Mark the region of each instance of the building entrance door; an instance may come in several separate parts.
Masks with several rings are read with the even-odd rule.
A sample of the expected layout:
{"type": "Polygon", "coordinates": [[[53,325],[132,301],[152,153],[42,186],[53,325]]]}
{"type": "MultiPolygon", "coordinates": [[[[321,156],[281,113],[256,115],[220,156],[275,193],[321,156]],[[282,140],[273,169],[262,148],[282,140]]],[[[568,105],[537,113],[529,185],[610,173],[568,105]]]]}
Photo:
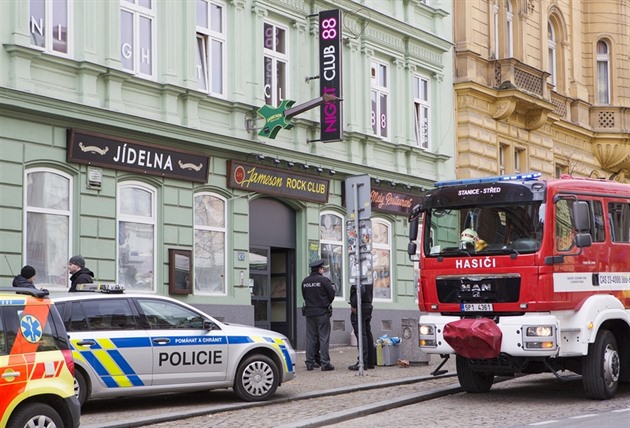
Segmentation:
{"type": "Polygon", "coordinates": [[[268,198],[260,198],[250,202],[250,237],[249,266],[252,304],[254,308],[255,326],[273,330],[285,334],[295,346],[296,341],[295,310],[296,306],[295,235],[295,212],[289,207],[279,201],[268,198]]]}

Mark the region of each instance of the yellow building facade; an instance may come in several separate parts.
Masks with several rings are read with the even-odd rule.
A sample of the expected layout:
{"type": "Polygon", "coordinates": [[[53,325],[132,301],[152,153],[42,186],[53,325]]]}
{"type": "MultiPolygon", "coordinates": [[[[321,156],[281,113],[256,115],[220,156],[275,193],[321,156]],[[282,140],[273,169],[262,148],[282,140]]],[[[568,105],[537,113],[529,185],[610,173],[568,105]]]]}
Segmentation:
{"type": "Polygon", "coordinates": [[[521,0],[454,0],[454,31],[455,53],[454,82],[456,102],[457,174],[460,179],[532,171],[542,173],[543,177],[554,177],[564,174],[630,181],[630,79],[626,70],[630,68],[630,5],[627,1],[521,0]]]}

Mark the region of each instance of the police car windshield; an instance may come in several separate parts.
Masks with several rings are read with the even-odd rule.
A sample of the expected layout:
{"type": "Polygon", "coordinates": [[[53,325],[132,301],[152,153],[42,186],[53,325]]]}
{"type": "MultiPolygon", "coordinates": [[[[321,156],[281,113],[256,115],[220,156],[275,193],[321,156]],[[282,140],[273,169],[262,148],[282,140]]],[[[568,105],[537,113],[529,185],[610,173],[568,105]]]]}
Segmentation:
{"type": "Polygon", "coordinates": [[[424,231],[424,254],[428,257],[460,257],[464,256],[502,254],[524,254],[536,252],[540,246],[543,230],[545,205],[537,200],[526,204],[505,204],[444,208],[435,208],[427,212],[426,227],[424,231]]]}

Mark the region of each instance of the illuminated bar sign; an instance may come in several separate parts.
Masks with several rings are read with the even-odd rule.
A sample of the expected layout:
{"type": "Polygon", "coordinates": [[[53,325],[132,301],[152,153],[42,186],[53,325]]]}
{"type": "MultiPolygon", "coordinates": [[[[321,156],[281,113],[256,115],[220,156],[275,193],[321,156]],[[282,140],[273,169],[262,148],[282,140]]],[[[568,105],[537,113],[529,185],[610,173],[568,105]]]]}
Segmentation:
{"type": "Polygon", "coordinates": [[[402,192],[380,188],[371,187],[371,206],[373,211],[397,215],[408,215],[412,207],[421,200],[421,195],[402,192]]]}
{"type": "Polygon", "coordinates": [[[329,185],[329,180],[313,175],[302,174],[277,168],[268,168],[264,166],[232,160],[228,162],[228,181],[227,186],[230,188],[273,195],[295,199],[324,203],[328,203],[329,185]]]}
{"type": "Polygon", "coordinates": [[[166,177],[201,183],[207,183],[209,157],[193,153],[140,142],[89,133],[72,129],[68,131],[67,146],[67,161],[157,176],[166,177]]]}
{"type": "MultiPolygon", "coordinates": [[[[338,9],[319,12],[319,70],[320,92],[321,96],[328,94],[342,99],[342,64],[341,39],[342,33],[341,13],[338,9]]],[[[320,141],[325,142],[342,141],[342,105],[341,101],[323,103],[320,107],[320,124],[321,130],[320,141]]]]}

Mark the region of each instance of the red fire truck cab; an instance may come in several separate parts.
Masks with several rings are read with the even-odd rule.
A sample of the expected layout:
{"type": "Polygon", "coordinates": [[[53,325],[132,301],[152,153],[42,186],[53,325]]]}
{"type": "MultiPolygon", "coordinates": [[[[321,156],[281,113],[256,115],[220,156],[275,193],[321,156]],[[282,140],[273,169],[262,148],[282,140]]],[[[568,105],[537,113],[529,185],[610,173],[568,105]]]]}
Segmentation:
{"type": "Polygon", "coordinates": [[[423,351],[445,357],[455,353],[458,379],[466,392],[488,392],[496,375],[550,372],[562,379],[561,371],[570,371],[581,375],[586,396],[595,399],[609,399],[616,393],[619,381],[630,381],[630,185],[606,180],[578,179],[567,176],[551,180],[540,179],[540,173],[438,182],[434,188],[423,193],[421,201],[410,213],[409,257],[419,261],[419,344],[423,351]]]}

